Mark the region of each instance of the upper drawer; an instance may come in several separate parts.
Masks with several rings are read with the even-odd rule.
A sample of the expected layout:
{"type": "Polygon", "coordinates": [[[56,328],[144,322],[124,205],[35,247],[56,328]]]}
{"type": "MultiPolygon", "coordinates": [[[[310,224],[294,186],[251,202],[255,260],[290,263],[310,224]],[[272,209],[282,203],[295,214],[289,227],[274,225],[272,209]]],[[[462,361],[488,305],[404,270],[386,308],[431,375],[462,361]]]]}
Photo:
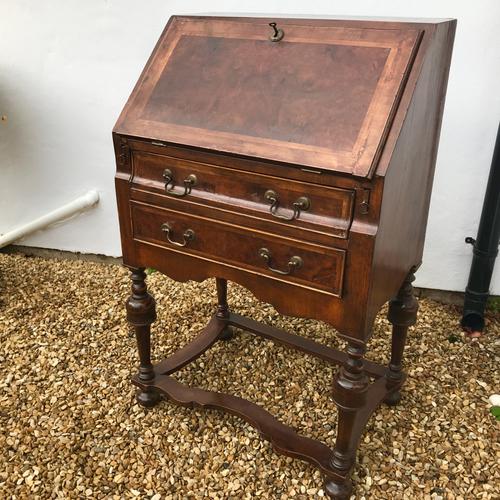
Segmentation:
{"type": "Polygon", "coordinates": [[[202,163],[135,150],[132,152],[133,168],[133,183],[137,186],[142,186],[173,198],[180,198],[245,214],[282,224],[341,238],[347,238],[353,211],[354,191],[305,183],[202,163]]]}

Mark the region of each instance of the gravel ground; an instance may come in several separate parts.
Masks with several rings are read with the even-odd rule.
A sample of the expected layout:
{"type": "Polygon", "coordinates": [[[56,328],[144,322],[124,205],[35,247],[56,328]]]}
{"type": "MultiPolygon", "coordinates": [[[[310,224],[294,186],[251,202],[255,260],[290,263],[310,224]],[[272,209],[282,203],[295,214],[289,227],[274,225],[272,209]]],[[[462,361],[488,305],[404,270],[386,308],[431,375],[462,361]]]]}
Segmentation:
{"type": "MultiPolygon", "coordinates": [[[[129,289],[128,272],[119,266],[77,261],[61,261],[0,254],[0,498],[137,498],[168,499],[203,498],[324,498],[321,475],[310,465],[275,454],[252,428],[235,417],[212,411],[189,410],[164,402],[149,412],[134,403],[134,389],[128,381],[136,366],[135,342],[127,326],[123,304],[129,289]]],[[[422,299],[418,323],[410,333],[406,356],[409,375],[401,404],[395,408],[381,407],[372,418],[363,439],[353,477],[356,487],[356,498],[393,499],[433,498],[454,499],[500,498],[499,425],[489,413],[488,397],[499,390],[500,318],[489,318],[487,337],[473,344],[465,342],[458,327],[459,309],[422,299]]],[[[333,445],[336,411],[328,396],[335,368],[309,356],[291,351],[240,331],[232,342],[218,344],[177,375],[183,382],[229,392],[257,401],[287,424],[294,425],[300,432],[333,445]]],[[[147,280],[157,301],[159,319],[154,326],[155,359],[167,355],[195,336],[211,316],[215,303],[215,282],[178,284],[155,272],[147,280]]],[[[248,292],[233,284],[228,293],[233,310],[333,345],[341,345],[330,328],[318,322],[279,317],[272,307],[258,303],[248,292]]],[[[383,311],[377,320],[368,358],[386,362],[390,330],[383,311]]]]}

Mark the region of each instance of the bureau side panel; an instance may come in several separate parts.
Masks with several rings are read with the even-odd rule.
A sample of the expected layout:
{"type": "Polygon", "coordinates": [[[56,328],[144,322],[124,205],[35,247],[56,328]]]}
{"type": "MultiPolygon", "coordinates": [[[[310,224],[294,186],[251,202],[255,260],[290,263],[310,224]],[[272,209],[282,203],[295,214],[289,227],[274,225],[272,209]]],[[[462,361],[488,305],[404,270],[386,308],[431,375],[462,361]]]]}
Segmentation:
{"type": "Polygon", "coordinates": [[[428,49],[414,93],[384,179],[383,194],[379,228],[376,241],[374,254],[372,288],[370,294],[370,316],[374,316],[382,305],[396,294],[404,278],[411,268],[420,266],[422,256],[443,109],[456,24],[454,20],[436,25],[432,40],[428,49]]]}
{"type": "Polygon", "coordinates": [[[113,132],[113,140],[116,162],[115,189],[120,229],[122,253],[124,265],[135,266],[135,249],[132,239],[132,229],[130,209],[130,182],[132,178],[132,168],[130,147],[127,139],[113,132]]]}

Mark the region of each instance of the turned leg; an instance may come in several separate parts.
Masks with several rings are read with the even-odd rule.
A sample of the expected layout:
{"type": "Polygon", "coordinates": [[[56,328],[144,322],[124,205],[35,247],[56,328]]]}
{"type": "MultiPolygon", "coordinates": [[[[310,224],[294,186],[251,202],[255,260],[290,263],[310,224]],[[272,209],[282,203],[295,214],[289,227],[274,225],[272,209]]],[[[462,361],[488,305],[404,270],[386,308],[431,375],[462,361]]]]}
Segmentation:
{"type": "MultiPolygon", "coordinates": [[[[135,330],[140,363],[138,376],[141,381],[146,382],[153,380],[155,376],[151,360],[150,325],[156,320],[155,302],[153,298],[147,291],[144,269],[137,269],[133,268],[131,276],[132,284],[132,293],[126,302],[127,318],[128,322],[135,330]]],[[[151,389],[149,390],[141,390],[136,393],[136,398],[138,403],[146,407],[151,407],[159,403],[160,397],[158,393],[151,389]]]]}
{"type": "MultiPolygon", "coordinates": [[[[216,314],[217,317],[226,319],[229,315],[229,309],[227,301],[227,280],[218,278],[216,278],[217,295],[218,299],[218,304],[216,314]]],[[[230,326],[226,326],[219,336],[219,340],[229,340],[233,338],[234,332],[230,326]]]]}
{"type": "Polygon", "coordinates": [[[391,391],[384,401],[388,404],[394,405],[398,403],[401,397],[400,389],[403,378],[402,365],[402,360],[407,334],[409,326],[415,325],[418,308],[418,303],[414,296],[412,283],[415,278],[412,270],[405,279],[395,299],[391,300],[389,305],[388,318],[392,326],[391,358],[386,376],[387,380],[387,389],[391,391]]]}
{"type": "Polygon", "coordinates": [[[333,469],[346,479],[340,480],[335,477],[326,478],[325,489],[330,497],[340,500],[349,499],[352,491],[352,484],[350,478],[350,473],[355,461],[357,448],[360,436],[360,431],[355,425],[357,413],[365,406],[367,392],[369,381],[363,369],[363,357],[366,347],[356,344],[349,344],[347,348],[347,359],[345,363],[339,370],[335,378],[333,389],[333,398],[338,408],[338,418],[337,437],[331,460],[331,465],[333,469]]]}

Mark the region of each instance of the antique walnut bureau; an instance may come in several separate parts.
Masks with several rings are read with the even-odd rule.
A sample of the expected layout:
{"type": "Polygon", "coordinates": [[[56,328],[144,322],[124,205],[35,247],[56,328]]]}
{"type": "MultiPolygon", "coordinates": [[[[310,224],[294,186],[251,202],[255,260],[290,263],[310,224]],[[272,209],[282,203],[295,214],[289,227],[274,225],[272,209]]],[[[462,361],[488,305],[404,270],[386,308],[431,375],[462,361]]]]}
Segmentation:
{"type": "Polygon", "coordinates": [[[309,461],[324,472],[328,496],[347,499],[352,489],[350,477],[360,436],[370,416],[382,402],[397,404],[404,379],[402,359],[407,330],[415,321],[418,305],[412,294],[413,275],[421,260],[446,86],[456,22],[452,20],[405,21],[199,17],[171,17],[113,131],[117,165],[116,184],[124,263],[132,272],[132,293],[127,302],[127,318],[136,331],[140,362],[139,372],[132,380],[139,388],[137,399],[143,406],[154,406],[162,395],[181,405],[217,408],[239,415],[270,439],[277,451],[309,461]],[[297,434],[255,403],[234,396],[184,386],[170,375],[202,354],[218,340],[230,339],[232,325],[341,365],[332,384],[333,398],[338,408],[337,438],[332,449],[325,444],[297,434]],[[155,319],[155,301],[147,292],[144,270],[151,266],[177,281],[216,279],[218,306],[211,320],[195,340],[154,366],[150,358],[150,327],[155,319]],[[345,353],[231,312],[227,302],[227,279],[239,283],[283,314],[321,320],[333,326],[347,343],[345,353]],[[393,329],[390,361],[386,367],[363,359],[375,316],[387,300],[393,329]]]}

